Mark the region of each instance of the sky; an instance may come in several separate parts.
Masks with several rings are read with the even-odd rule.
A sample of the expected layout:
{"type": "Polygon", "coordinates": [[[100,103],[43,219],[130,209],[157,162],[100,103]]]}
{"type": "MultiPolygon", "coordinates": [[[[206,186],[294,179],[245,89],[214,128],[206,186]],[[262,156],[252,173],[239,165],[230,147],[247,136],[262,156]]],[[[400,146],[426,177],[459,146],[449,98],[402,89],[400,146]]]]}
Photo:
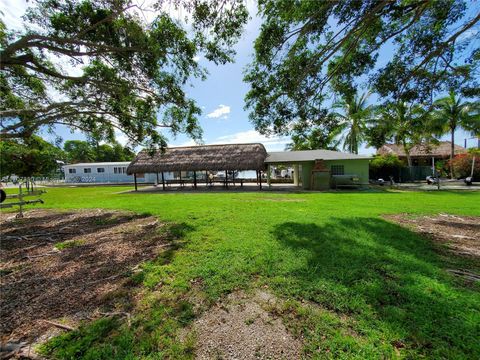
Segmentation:
{"type": "MultiPolygon", "coordinates": [[[[208,70],[209,74],[206,81],[195,80],[185,89],[189,97],[193,98],[202,109],[203,113],[200,117],[200,124],[203,129],[203,143],[208,144],[231,143],[245,143],[258,142],[263,143],[268,151],[282,151],[289,142],[290,138],[280,137],[267,137],[257,133],[248,119],[248,113],[244,108],[244,98],[249,88],[247,84],[243,82],[243,74],[246,66],[251,62],[253,54],[253,43],[259,33],[261,19],[255,16],[256,12],[256,5],[254,0],[246,0],[251,18],[246,26],[242,37],[235,47],[237,54],[234,63],[216,66],[200,56],[197,61],[208,70]]],[[[8,28],[23,29],[21,18],[25,11],[27,4],[25,0],[0,0],[0,7],[4,13],[3,18],[8,28]]],[[[85,139],[84,135],[78,131],[72,132],[65,127],[58,126],[55,130],[55,135],[60,136],[64,140],[85,139]]],[[[194,141],[182,135],[175,138],[167,132],[169,146],[179,146],[194,145],[194,141]]],[[[463,146],[464,139],[471,136],[461,131],[457,131],[455,143],[463,146]]],[[[375,153],[375,149],[362,146],[359,152],[367,155],[375,153]]],[[[117,137],[120,143],[126,144],[126,137],[118,132],[117,137]]],[[[53,139],[54,135],[44,134],[45,137],[53,139]]],[[[472,146],[477,142],[469,140],[468,145],[472,146]]],[[[442,139],[449,140],[448,135],[442,139]]]]}

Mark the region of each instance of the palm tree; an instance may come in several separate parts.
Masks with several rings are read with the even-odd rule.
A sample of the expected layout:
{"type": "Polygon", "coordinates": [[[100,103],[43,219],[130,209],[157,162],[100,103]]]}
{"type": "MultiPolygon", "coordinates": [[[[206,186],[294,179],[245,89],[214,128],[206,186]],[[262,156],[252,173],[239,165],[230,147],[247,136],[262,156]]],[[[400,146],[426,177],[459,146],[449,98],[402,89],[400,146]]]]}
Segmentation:
{"type": "Polygon", "coordinates": [[[371,105],[366,106],[367,100],[371,93],[367,92],[360,95],[356,95],[351,98],[345,98],[333,104],[333,108],[343,109],[342,113],[334,113],[335,116],[342,120],[340,126],[342,130],[346,131],[343,147],[347,152],[358,154],[359,147],[365,140],[367,124],[370,119],[373,109],[371,105]]]}
{"type": "Polygon", "coordinates": [[[451,136],[450,171],[450,173],[452,180],[454,177],[453,161],[455,146],[454,139],[456,130],[460,127],[475,134],[479,134],[480,124],[480,105],[477,101],[476,103],[462,102],[461,97],[456,97],[454,91],[450,89],[449,96],[434,101],[434,106],[435,110],[433,114],[434,122],[438,128],[437,132],[439,136],[449,132],[451,136]]]}
{"type": "Polygon", "coordinates": [[[435,140],[432,137],[430,128],[431,124],[429,117],[430,114],[420,105],[409,104],[400,101],[388,104],[378,109],[378,117],[370,122],[384,134],[384,140],[392,139],[397,144],[402,146],[405,152],[409,169],[412,165],[411,154],[411,149],[415,146],[421,144],[428,144],[435,140]]]}

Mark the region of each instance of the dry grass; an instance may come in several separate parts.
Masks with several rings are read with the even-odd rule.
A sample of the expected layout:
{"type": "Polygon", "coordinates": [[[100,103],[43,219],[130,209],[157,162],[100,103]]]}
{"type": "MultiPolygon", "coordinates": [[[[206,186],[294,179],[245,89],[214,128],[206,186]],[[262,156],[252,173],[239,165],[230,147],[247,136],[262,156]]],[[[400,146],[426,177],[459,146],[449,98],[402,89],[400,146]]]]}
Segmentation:
{"type": "Polygon", "coordinates": [[[421,216],[412,217],[405,214],[393,215],[385,217],[403,225],[406,225],[415,231],[427,236],[446,247],[457,255],[472,257],[480,259],[480,218],[478,217],[441,214],[437,215],[421,216]]]}
{"type": "Polygon", "coordinates": [[[1,312],[0,319],[2,342],[25,340],[29,342],[39,337],[51,327],[45,320],[59,321],[75,326],[79,321],[98,317],[100,310],[127,309],[132,306],[132,285],[126,277],[135,271],[135,266],[143,261],[154,258],[161,250],[168,246],[165,235],[160,235],[157,229],[161,225],[155,217],[140,216],[125,212],[99,210],[60,212],[37,210],[28,212],[24,219],[15,219],[13,215],[3,214],[0,219],[1,231],[1,258],[0,269],[2,277],[0,304],[1,312]]]}
{"type": "Polygon", "coordinates": [[[265,310],[270,302],[275,302],[276,298],[269,293],[258,291],[254,296],[241,291],[237,291],[230,294],[224,299],[213,306],[195,321],[190,329],[196,339],[195,359],[237,359],[241,360],[254,359],[297,359],[301,358],[303,343],[288,332],[280,317],[273,315],[265,310]]]}

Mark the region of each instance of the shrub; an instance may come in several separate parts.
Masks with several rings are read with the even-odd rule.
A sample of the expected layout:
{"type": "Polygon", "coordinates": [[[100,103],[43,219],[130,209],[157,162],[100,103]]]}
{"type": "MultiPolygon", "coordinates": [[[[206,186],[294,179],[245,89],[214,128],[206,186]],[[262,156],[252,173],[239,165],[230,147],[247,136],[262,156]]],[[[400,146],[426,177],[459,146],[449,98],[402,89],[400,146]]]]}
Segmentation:
{"type": "Polygon", "coordinates": [[[375,179],[382,178],[388,181],[389,176],[393,176],[396,181],[398,181],[399,176],[401,168],[405,167],[402,161],[395,155],[376,155],[373,160],[370,161],[370,166],[369,175],[371,179],[375,179]]]}
{"type": "MultiPolygon", "coordinates": [[[[470,176],[471,172],[473,157],[474,156],[471,152],[467,154],[460,154],[455,156],[453,160],[453,165],[455,176],[458,178],[464,178],[470,176]]],[[[473,178],[478,181],[480,178],[480,158],[479,154],[476,155],[473,178]]]]}

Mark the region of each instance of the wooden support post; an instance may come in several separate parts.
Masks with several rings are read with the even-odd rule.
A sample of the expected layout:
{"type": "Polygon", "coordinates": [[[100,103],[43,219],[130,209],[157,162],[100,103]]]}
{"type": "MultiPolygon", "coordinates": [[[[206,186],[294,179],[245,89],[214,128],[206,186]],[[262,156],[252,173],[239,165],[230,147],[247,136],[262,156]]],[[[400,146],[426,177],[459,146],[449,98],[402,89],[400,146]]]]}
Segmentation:
{"type": "Polygon", "coordinates": [[[179,175],[180,186],[183,187],[182,179],[182,175],[180,170],[179,175]]]}
{"type": "Polygon", "coordinates": [[[19,214],[17,214],[18,219],[19,218],[23,218],[23,203],[24,205],[23,197],[22,184],[20,181],[19,190],[19,197],[18,195],[19,201],[19,214]]]}
{"type": "Polygon", "coordinates": [[[156,184],[158,187],[159,183],[159,175],[157,171],[156,176],[156,184]]]}
{"type": "Polygon", "coordinates": [[[261,191],[262,189],[262,172],[260,169],[259,174],[259,187],[261,191]]]}
{"type": "Polygon", "coordinates": [[[228,173],[226,169],[225,172],[225,188],[228,189],[228,173]]]}
{"type": "Polygon", "coordinates": [[[196,172],[195,170],[193,174],[194,176],[194,188],[197,189],[197,183],[196,172]]]}
{"type": "Polygon", "coordinates": [[[267,181],[268,187],[271,187],[271,168],[269,163],[267,166],[267,181]]]}
{"type": "Polygon", "coordinates": [[[162,170],[161,174],[162,180],[162,187],[164,191],[165,189],[165,184],[164,173],[162,170]]]}
{"type": "Polygon", "coordinates": [[[298,164],[294,164],[294,168],[293,177],[294,186],[297,187],[299,186],[299,166],[298,164]]]}
{"type": "Polygon", "coordinates": [[[208,171],[205,171],[205,174],[206,178],[205,179],[206,185],[208,188],[209,182],[209,180],[208,171]]]}
{"type": "Polygon", "coordinates": [[[134,179],[135,191],[138,191],[137,184],[137,176],[135,172],[134,175],[134,179]]]}

